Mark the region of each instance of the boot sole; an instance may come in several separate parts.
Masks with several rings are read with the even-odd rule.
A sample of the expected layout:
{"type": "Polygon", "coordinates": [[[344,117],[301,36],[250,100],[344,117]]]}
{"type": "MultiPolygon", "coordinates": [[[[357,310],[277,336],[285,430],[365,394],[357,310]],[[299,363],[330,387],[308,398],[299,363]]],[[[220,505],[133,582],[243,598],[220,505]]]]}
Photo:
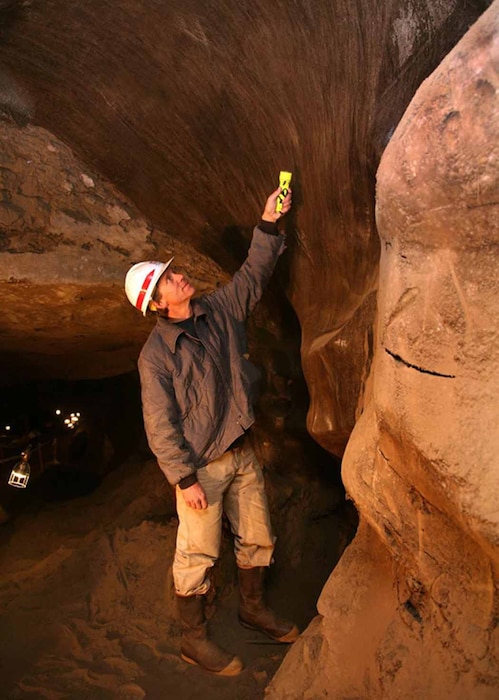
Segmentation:
{"type": "Polygon", "coordinates": [[[277,643],[290,644],[294,642],[298,639],[299,635],[299,631],[296,625],[293,626],[290,631],[281,637],[277,637],[273,636],[262,628],[250,624],[239,618],[239,623],[245,628],[254,631],[260,632],[264,634],[269,638],[277,643]]]}
{"type": "Polygon", "coordinates": [[[204,666],[192,658],[188,656],[181,652],[181,659],[190,664],[198,666],[211,673],[215,675],[223,676],[228,677],[235,676],[240,674],[244,667],[241,660],[237,656],[233,658],[231,662],[223,669],[219,671],[209,669],[204,666]]]}

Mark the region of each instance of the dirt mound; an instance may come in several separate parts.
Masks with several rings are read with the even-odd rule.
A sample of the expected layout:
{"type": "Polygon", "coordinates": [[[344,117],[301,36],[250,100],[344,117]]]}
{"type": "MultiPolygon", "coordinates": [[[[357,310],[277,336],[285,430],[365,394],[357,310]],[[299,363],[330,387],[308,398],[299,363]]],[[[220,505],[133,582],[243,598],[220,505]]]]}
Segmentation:
{"type": "MultiPolygon", "coordinates": [[[[2,547],[0,601],[3,609],[0,642],[3,694],[7,699],[59,700],[63,698],[96,700],[148,698],[258,699],[289,648],[271,643],[259,634],[242,629],[237,622],[236,570],[227,529],[220,564],[214,569],[214,599],[208,609],[215,638],[226,647],[242,655],[247,669],[236,679],[219,679],[182,662],[178,655],[180,630],[176,616],[171,570],[177,524],[173,493],[154,461],[134,459],[108,476],[94,493],[68,502],[35,503],[3,527],[0,533],[2,547]]],[[[307,483],[297,476],[267,472],[267,482],[276,531],[281,541],[279,559],[269,578],[269,599],[280,612],[294,617],[303,628],[315,614],[315,599],[349,537],[348,527],[343,525],[339,498],[330,491],[329,508],[325,507],[323,491],[313,479],[307,483]]]]}

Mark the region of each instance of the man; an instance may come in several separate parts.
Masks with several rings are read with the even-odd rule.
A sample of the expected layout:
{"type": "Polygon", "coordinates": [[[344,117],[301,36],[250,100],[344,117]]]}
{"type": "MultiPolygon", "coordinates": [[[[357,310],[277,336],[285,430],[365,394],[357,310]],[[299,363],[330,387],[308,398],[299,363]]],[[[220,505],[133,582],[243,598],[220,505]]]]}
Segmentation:
{"type": "Polygon", "coordinates": [[[149,444],[169,482],[175,486],[179,523],[173,569],[173,575],[182,629],[181,654],[183,659],[220,675],[236,675],[244,668],[240,659],[222,649],[208,637],[203,601],[210,586],[209,572],[219,555],[223,511],[227,514],[233,532],[240,591],[239,619],[242,625],[262,631],[275,641],[291,643],[299,636],[297,626],[278,617],[263,602],[264,573],[272,560],[275,539],[272,533],[261,468],[245,435],[254,421],[252,402],[256,371],[248,359],[244,322],[260,298],[284,246],[285,236],[278,231],[277,220],[291,209],[291,190],[286,194],[280,212],[275,211],[279,188],[267,199],[260,224],[255,228],[247,258],[230,283],[210,294],[194,300],[195,289],[186,278],[168,263],[146,262],[135,264],[127,274],[125,285],[129,301],[145,315],[148,310],[156,311],[159,319],[143,348],[139,360],[144,421],[149,444]]]}

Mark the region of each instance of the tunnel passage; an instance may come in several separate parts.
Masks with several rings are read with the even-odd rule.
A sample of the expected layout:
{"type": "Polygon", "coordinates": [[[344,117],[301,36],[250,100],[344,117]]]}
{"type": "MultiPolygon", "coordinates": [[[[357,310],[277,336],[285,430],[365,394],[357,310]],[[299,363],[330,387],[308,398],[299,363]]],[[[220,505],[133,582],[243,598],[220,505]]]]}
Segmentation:
{"type": "MultiPolygon", "coordinates": [[[[288,227],[288,251],[254,328],[270,393],[264,403],[268,422],[258,440],[264,460],[274,465],[268,483],[282,532],[299,522],[304,528],[283,539],[273,592],[286,591],[288,604],[302,600],[300,571],[317,571],[325,579],[356,525],[336,519],[339,461],[356,420],[371,418],[379,241],[375,224],[375,175],[380,158],[415,90],[490,3],[412,0],[395,0],[374,6],[369,2],[171,2],[4,2],[1,44],[2,186],[0,261],[3,311],[0,323],[3,383],[25,378],[98,378],[130,372],[151,324],[137,321],[122,299],[122,278],[130,263],[148,257],[183,256],[202,289],[214,289],[236,269],[267,190],[282,167],[295,172],[295,210],[288,227]],[[291,429],[295,419],[303,436],[306,408],[308,430],[335,458],[304,448],[291,429]],[[299,386],[300,412],[290,412],[298,365],[302,365],[311,401],[299,386]],[[298,327],[285,298],[290,299],[300,322],[298,327]]],[[[10,638],[2,656],[10,661],[21,647],[31,652],[29,671],[9,663],[9,683],[21,678],[25,692],[49,691],[137,697],[182,688],[182,670],[175,666],[177,629],[163,587],[168,578],[164,551],[171,552],[174,530],[173,504],[152,463],[129,463],[112,474],[87,500],[45,508],[31,524],[26,513],[6,524],[10,558],[4,560],[10,638]],[[35,597],[43,590],[45,615],[36,623],[29,648],[21,631],[35,600],[20,601],[19,583],[30,582],[35,597]],[[62,592],[68,590],[68,618],[58,617],[62,592]],[[53,533],[52,547],[42,547],[43,527],[53,533]],[[55,673],[51,651],[67,665],[55,673]],[[99,524],[89,538],[88,520],[99,524]],[[145,577],[151,583],[147,593],[140,587],[145,577]],[[140,682],[143,668],[155,669],[140,682]],[[166,657],[169,673],[159,670],[166,657]]],[[[397,528],[389,522],[379,527],[383,544],[366,524],[362,521],[357,546],[349,549],[337,574],[355,582],[350,589],[373,592],[367,608],[377,610],[389,597],[393,559],[385,544],[389,540],[398,562],[397,528]]],[[[421,576],[401,576],[400,609],[409,635],[417,635],[429,592],[421,576]]],[[[335,682],[315,664],[331,640],[331,629],[315,618],[304,653],[319,685],[330,689],[335,682]]],[[[243,692],[259,697],[278,664],[269,655],[252,656],[254,673],[243,692]]],[[[373,442],[362,442],[368,468],[360,475],[372,474],[372,455],[383,474],[391,474],[392,452],[373,442]]],[[[385,689],[400,670],[388,644],[371,674],[385,689]]],[[[427,365],[389,343],[386,358],[410,372],[427,365]]],[[[365,679],[369,661],[345,644],[345,670],[365,679]]],[[[453,597],[452,583],[443,576],[435,590],[440,606],[453,597]]],[[[406,498],[429,520],[432,507],[412,488],[406,498]]],[[[303,692],[285,665],[277,680],[293,692],[303,692]]],[[[219,588],[230,618],[231,580],[220,575],[219,588]]],[[[452,140],[458,121],[452,107],[445,122],[447,139],[452,140]]],[[[414,679],[403,675],[401,685],[410,692],[414,679]]],[[[313,616],[313,605],[301,613],[305,623],[313,616]]],[[[492,83],[485,81],[478,92],[486,97],[492,83]]],[[[210,693],[230,692],[210,683],[210,693]]],[[[483,624],[486,610],[480,605],[478,623],[483,624]]],[[[377,629],[380,615],[366,621],[377,629]]],[[[343,611],[332,603],[332,617],[343,611]]],[[[479,582],[491,583],[482,570],[479,582]]],[[[438,683],[429,690],[438,698],[438,683]]]]}
{"type": "Polygon", "coordinates": [[[46,501],[78,498],[94,491],[105,476],[135,453],[147,454],[141,419],[138,377],[133,373],[100,380],[83,380],[77,381],[49,380],[4,386],[0,402],[0,463],[2,467],[2,480],[0,486],[0,498],[4,519],[15,516],[24,507],[35,499],[46,501]],[[29,489],[13,489],[8,486],[8,478],[25,447],[30,450],[28,461],[30,465],[29,489]]]}

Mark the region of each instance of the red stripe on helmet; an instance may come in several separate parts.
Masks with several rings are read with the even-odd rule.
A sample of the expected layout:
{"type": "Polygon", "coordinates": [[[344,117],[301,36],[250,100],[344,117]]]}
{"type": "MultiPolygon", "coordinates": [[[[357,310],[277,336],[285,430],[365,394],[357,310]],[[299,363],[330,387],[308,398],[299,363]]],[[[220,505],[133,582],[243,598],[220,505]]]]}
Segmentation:
{"type": "Polygon", "coordinates": [[[142,287],[138,295],[135,305],[137,309],[142,310],[142,305],[144,298],[151,283],[153,277],[156,271],[153,269],[148,274],[145,279],[142,287]]]}

